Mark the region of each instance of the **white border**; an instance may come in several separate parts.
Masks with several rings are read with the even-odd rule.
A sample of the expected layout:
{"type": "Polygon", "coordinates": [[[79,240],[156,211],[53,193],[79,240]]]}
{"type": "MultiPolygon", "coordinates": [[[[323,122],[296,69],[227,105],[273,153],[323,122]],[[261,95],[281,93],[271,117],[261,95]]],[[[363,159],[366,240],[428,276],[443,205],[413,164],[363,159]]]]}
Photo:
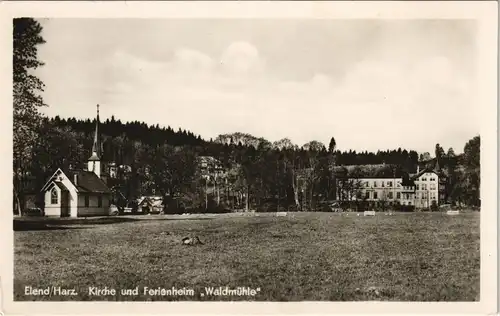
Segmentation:
{"type": "Polygon", "coordinates": [[[179,314],[332,314],[400,313],[406,315],[410,313],[494,314],[497,309],[497,117],[497,19],[498,5],[496,1],[444,2],[372,2],[366,1],[344,2],[144,2],[40,2],[0,2],[0,76],[1,120],[1,149],[0,162],[3,166],[1,180],[5,194],[1,195],[0,229],[2,250],[0,255],[2,311],[7,314],[103,314],[107,313],[136,314],[156,314],[160,313],[179,314]],[[322,19],[474,19],[478,21],[478,77],[479,97],[475,106],[480,108],[482,121],[481,138],[481,196],[482,200],[481,229],[481,302],[471,303],[347,302],[306,302],[290,303],[238,302],[229,303],[181,302],[160,302],[156,303],[128,302],[113,303],[97,302],[13,302],[13,243],[11,207],[12,199],[11,167],[12,163],[12,25],[11,18],[23,16],[37,17],[98,18],[289,18],[322,19]]]}

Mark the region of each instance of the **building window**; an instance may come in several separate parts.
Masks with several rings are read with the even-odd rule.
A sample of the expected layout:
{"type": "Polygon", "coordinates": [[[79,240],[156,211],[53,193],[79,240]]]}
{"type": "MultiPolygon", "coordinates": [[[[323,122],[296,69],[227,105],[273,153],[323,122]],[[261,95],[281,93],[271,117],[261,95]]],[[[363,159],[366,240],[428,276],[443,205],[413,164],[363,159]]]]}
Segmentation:
{"type": "Polygon", "coordinates": [[[374,181],[374,186],[376,189],[377,185],[377,181],[374,181]]]}
{"type": "Polygon", "coordinates": [[[385,187],[384,181],[382,181],[381,184],[382,187],[385,187]]]}
{"type": "Polygon", "coordinates": [[[427,178],[422,178],[422,181],[427,181],[427,178]]]}
{"type": "Polygon", "coordinates": [[[373,197],[375,199],[379,198],[378,197],[378,196],[377,192],[374,192],[373,197]]]}
{"type": "Polygon", "coordinates": [[[102,207],[102,196],[98,196],[98,207],[102,207]]]}
{"type": "Polygon", "coordinates": [[[401,198],[401,194],[402,193],[398,192],[396,194],[397,199],[400,199],[401,198]]]}
{"type": "Polygon", "coordinates": [[[84,204],[85,207],[89,207],[89,196],[87,195],[83,198],[85,198],[85,206],[84,204]]]}
{"type": "Polygon", "coordinates": [[[392,181],[388,181],[387,183],[388,187],[392,187],[392,181]]]}
{"type": "Polygon", "coordinates": [[[435,181],[437,180],[433,177],[434,178],[430,178],[430,181],[435,181]]]}
{"type": "Polygon", "coordinates": [[[427,188],[426,184],[422,184],[422,190],[426,190],[427,188]]]}
{"type": "Polygon", "coordinates": [[[420,187],[418,183],[416,186],[417,191],[418,190],[420,190],[420,187]]]}
{"type": "Polygon", "coordinates": [[[370,192],[366,192],[365,194],[365,198],[368,199],[370,199],[370,192]]]}
{"type": "Polygon", "coordinates": [[[393,192],[388,192],[388,197],[389,199],[393,199],[393,192]]]}
{"type": "Polygon", "coordinates": [[[54,187],[51,191],[51,204],[58,204],[58,193],[56,189],[54,187]]]}

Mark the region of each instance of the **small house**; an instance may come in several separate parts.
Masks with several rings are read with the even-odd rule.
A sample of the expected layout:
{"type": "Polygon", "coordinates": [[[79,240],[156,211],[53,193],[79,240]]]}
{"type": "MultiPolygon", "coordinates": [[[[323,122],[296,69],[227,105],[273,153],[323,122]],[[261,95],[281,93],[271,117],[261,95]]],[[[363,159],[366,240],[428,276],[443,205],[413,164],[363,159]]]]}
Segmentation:
{"type": "Polygon", "coordinates": [[[146,214],[155,213],[159,213],[163,211],[163,198],[158,196],[144,196],[146,197],[141,197],[138,201],[138,211],[143,213],[146,214]]]}

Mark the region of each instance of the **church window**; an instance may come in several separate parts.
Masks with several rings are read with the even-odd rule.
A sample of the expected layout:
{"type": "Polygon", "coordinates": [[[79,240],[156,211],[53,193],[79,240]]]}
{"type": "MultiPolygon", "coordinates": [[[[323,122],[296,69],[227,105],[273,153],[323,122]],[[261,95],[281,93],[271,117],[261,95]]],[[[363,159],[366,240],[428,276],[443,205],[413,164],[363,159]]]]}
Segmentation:
{"type": "Polygon", "coordinates": [[[56,189],[54,187],[51,191],[51,204],[58,204],[58,193],[56,189]]]}

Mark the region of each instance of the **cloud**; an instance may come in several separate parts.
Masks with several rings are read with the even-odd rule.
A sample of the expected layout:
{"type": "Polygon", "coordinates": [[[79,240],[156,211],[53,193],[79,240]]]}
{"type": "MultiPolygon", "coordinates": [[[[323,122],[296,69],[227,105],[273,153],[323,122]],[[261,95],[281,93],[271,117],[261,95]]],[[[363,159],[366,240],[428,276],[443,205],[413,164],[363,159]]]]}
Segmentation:
{"type": "Polygon", "coordinates": [[[172,63],[175,70],[185,73],[205,73],[213,71],[215,63],[211,57],[198,51],[186,48],[182,48],[175,51],[174,56],[172,63]]]}
{"type": "Polygon", "coordinates": [[[234,42],[229,45],[222,54],[220,63],[224,72],[233,75],[244,75],[255,74],[263,71],[264,63],[260,57],[257,48],[247,42],[234,42]]]}
{"type": "MultiPolygon", "coordinates": [[[[208,139],[222,133],[241,131],[265,137],[272,141],[288,136],[298,145],[314,139],[326,142],[335,135],[340,148],[352,148],[377,150],[383,142],[387,147],[430,146],[442,137],[449,139],[451,131],[463,131],[462,121],[476,119],[469,109],[473,100],[474,90],[471,86],[472,79],[460,72],[458,67],[444,56],[422,56],[414,60],[389,56],[365,59],[349,66],[342,78],[334,78],[318,69],[308,78],[293,81],[281,79],[266,68],[265,58],[253,44],[239,41],[230,43],[217,55],[212,55],[187,47],[178,47],[165,61],[153,61],[125,50],[117,50],[107,59],[96,61],[100,76],[95,74],[86,77],[99,77],[98,85],[94,85],[94,89],[101,91],[104,84],[106,92],[105,96],[95,92],[94,98],[106,105],[102,107],[123,120],[140,120],[188,129],[208,139]],[[443,119],[447,121],[443,130],[443,119]]],[[[477,132],[472,130],[473,124],[468,127],[472,136],[477,132]]]]}

